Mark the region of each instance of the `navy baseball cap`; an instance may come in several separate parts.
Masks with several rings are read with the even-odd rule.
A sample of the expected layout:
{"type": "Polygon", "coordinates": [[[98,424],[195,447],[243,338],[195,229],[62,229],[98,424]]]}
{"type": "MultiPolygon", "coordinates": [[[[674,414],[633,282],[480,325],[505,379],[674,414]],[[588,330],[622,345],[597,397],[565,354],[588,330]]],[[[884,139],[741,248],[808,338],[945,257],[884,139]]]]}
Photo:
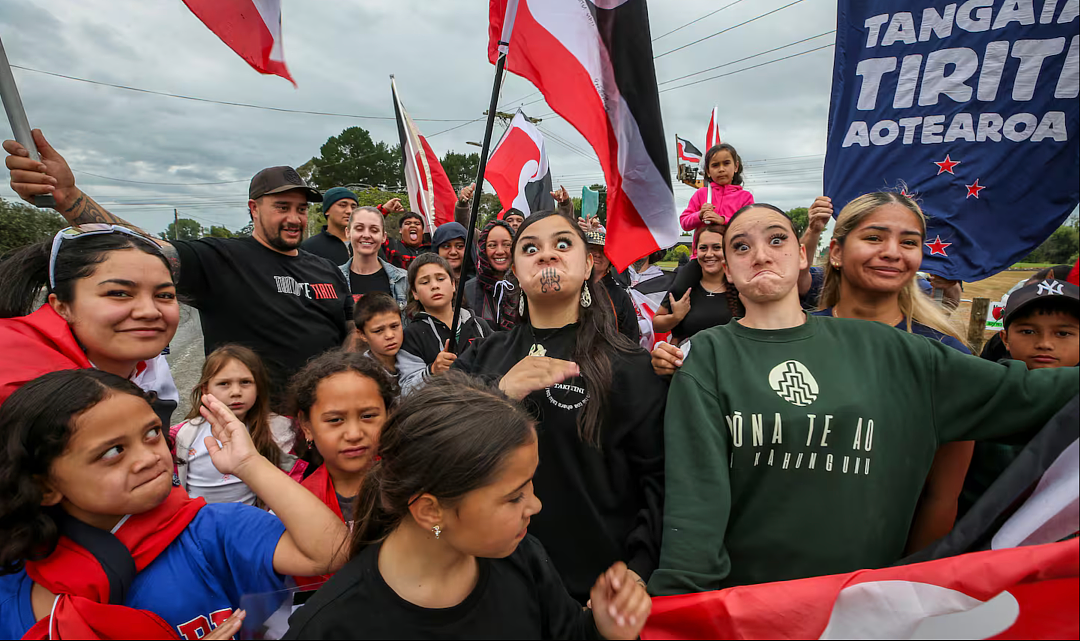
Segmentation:
{"type": "Polygon", "coordinates": [[[1080,288],[1073,284],[1063,280],[1045,279],[1045,280],[1025,286],[1009,295],[1003,315],[1003,326],[1007,328],[1012,319],[1021,311],[1040,301],[1050,298],[1058,298],[1073,302],[1074,308],[1080,308],[1080,288]]]}

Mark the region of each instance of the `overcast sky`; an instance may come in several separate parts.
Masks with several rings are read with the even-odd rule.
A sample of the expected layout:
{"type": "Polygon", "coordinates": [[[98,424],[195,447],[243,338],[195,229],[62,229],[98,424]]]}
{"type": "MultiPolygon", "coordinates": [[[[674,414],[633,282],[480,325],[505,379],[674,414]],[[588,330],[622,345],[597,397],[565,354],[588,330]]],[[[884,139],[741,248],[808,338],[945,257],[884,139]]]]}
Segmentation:
{"type": "MultiPolygon", "coordinates": [[[[41,128],[71,164],[81,187],[117,214],[153,232],[164,230],[177,206],[181,216],[238,229],[248,221],[245,205],[248,180],[262,167],[285,164],[298,166],[316,155],[327,138],[350,126],[361,125],[377,140],[397,143],[388,76],[395,73],[403,102],[437,153],[479,151],[465,142],[482,140],[483,120],[440,133],[481,115],[487,106],[494,68],[486,59],[488,3],[481,0],[282,0],[284,56],[298,87],[279,77],[259,75],[220,41],[178,0],[0,0],[0,34],[12,65],[148,90],[270,107],[382,117],[374,120],[278,112],[192,101],[101,86],[19,69],[13,70],[32,126],[41,128]]],[[[649,0],[658,82],[667,140],[678,134],[702,147],[711,108],[720,106],[722,139],[735,145],[747,163],[747,185],[757,200],[786,208],[808,205],[821,190],[833,47],[684,87],[680,86],[833,43],[835,1],[805,0],[742,26],[736,25],[788,4],[792,0],[718,0],[706,3],[649,0]],[[814,36],[819,37],[741,62],[735,61],[814,36]],[[667,33],[726,5],[732,5],[674,33],[667,33]],[[666,55],[660,55],[712,34],[719,34],[666,55]],[[667,82],[717,65],[715,71],[667,82]]],[[[579,196],[581,186],[602,181],[602,171],[586,141],[542,101],[524,107],[528,115],[541,117],[554,179],[579,196]]],[[[508,74],[499,107],[508,111],[539,98],[532,84],[508,74]]],[[[694,190],[676,184],[676,204],[681,212],[694,190]]],[[[0,197],[14,198],[4,171],[0,197]]],[[[0,119],[0,137],[12,136],[5,119],[0,119]]],[[[674,174],[674,143],[668,157],[674,174]]]]}

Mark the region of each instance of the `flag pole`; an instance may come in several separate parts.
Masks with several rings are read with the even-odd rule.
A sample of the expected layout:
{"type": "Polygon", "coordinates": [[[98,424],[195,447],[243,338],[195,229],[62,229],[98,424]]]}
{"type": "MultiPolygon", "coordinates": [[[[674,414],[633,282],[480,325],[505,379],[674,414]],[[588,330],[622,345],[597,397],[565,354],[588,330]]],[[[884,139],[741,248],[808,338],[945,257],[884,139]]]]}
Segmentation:
{"type": "MultiPolygon", "coordinates": [[[[2,41],[0,41],[0,100],[4,105],[8,120],[16,140],[28,150],[30,158],[40,162],[40,156],[32,137],[32,131],[28,122],[2,41]]],[[[54,208],[56,204],[54,198],[50,193],[33,197],[34,205],[40,208],[54,208]]]]}
{"type": "Polygon", "coordinates": [[[472,263],[469,249],[473,246],[486,167],[496,112],[514,20],[516,15],[518,0],[509,0],[504,17],[502,32],[498,46],[499,56],[497,60],[493,86],[490,99],[485,131],[482,144],[469,221],[466,232],[466,254],[463,260],[460,280],[457,287],[448,351],[456,354],[460,315],[464,299],[465,282],[472,263]]]}

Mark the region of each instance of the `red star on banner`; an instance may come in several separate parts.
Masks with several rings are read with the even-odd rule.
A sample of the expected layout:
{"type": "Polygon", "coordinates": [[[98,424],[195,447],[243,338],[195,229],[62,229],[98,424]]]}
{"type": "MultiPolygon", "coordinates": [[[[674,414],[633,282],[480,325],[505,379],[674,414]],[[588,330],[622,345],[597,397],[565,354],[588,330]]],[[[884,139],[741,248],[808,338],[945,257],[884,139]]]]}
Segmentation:
{"type": "Polygon", "coordinates": [[[978,178],[974,183],[970,185],[966,185],[968,192],[966,198],[973,196],[979,199],[979,192],[987,187],[979,185],[978,178]]]}
{"type": "Polygon", "coordinates": [[[900,192],[901,195],[905,197],[912,197],[906,192],[906,188],[902,188],[900,192]]]}
{"type": "Polygon", "coordinates": [[[945,172],[955,175],[952,169],[962,161],[952,161],[948,153],[945,160],[940,162],[935,161],[932,163],[939,167],[938,175],[945,172]]]}
{"type": "Polygon", "coordinates": [[[930,250],[930,256],[939,255],[949,257],[945,250],[945,249],[953,243],[945,243],[941,241],[940,236],[936,236],[933,242],[924,243],[930,250]]]}

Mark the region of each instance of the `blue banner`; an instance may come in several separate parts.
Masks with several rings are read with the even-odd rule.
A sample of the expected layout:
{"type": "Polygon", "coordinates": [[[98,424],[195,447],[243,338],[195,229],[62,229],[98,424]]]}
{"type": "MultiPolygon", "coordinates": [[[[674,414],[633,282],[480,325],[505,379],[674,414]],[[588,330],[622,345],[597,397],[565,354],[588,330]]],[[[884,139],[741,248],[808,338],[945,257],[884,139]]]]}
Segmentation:
{"type": "Polygon", "coordinates": [[[1061,225],[1080,200],[1080,100],[1080,57],[1078,53],[1080,0],[970,0],[963,2],[916,0],[839,0],[824,187],[838,209],[858,195],[879,190],[904,190],[918,201],[929,218],[922,269],[950,278],[971,281],[992,275],[1025,257],[1061,225]]]}

